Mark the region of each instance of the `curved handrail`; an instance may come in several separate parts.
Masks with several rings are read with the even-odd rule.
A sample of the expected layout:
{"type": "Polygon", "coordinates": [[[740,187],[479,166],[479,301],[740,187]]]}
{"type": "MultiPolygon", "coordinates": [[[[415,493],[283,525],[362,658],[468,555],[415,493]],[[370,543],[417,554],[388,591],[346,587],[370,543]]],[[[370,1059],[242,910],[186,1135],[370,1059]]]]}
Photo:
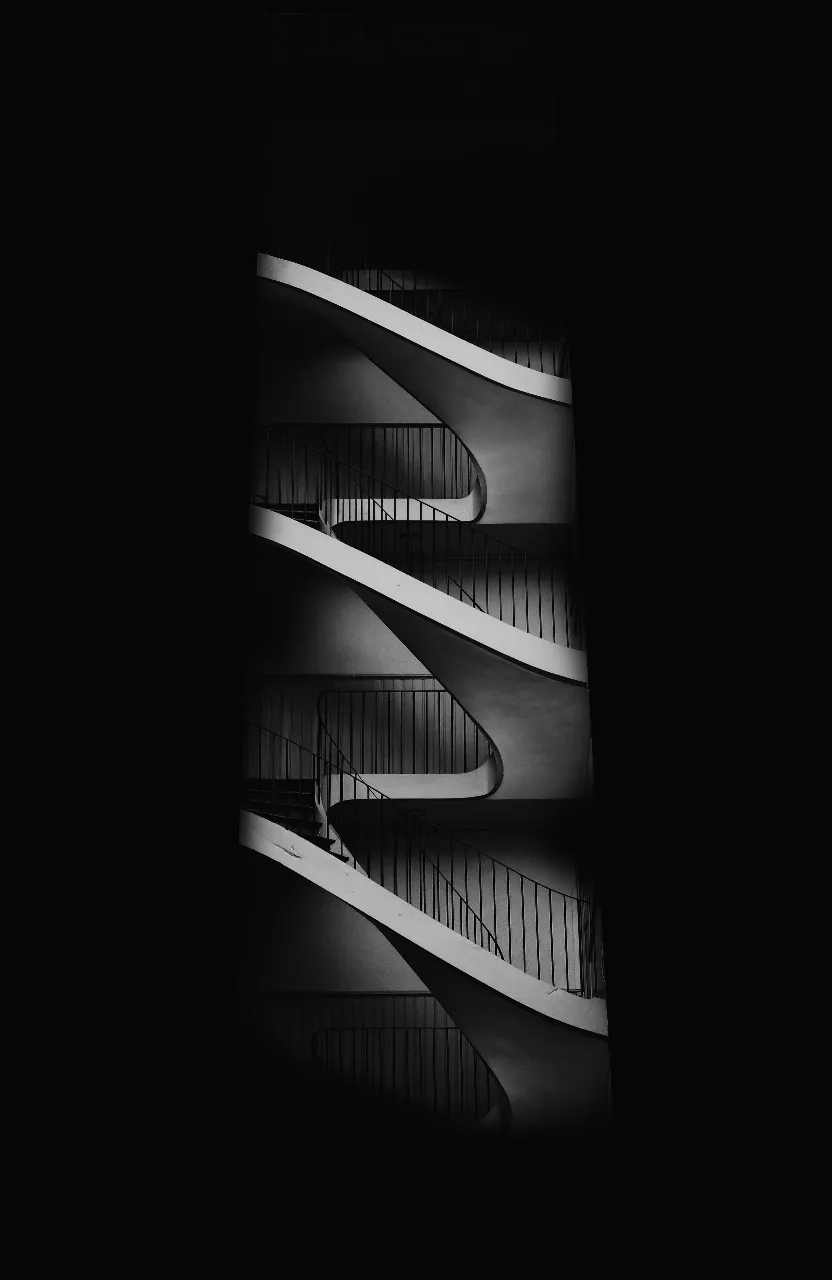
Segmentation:
{"type": "MultiPolygon", "coordinates": [[[[528,633],[545,638],[542,585],[548,585],[551,591],[552,643],[558,643],[555,613],[555,583],[562,581],[554,565],[539,556],[532,556],[484,531],[473,522],[464,521],[424,500],[416,498],[398,486],[389,483],[312,445],[281,432],[283,441],[291,445],[291,501],[279,505],[291,507],[305,505],[294,497],[299,483],[308,495],[309,475],[306,453],[313,455],[329,468],[339,468],[365,494],[372,511],[381,513],[363,521],[349,522],[359,525],[364,542],[369,546],[369,529],[378,522],[410,524],[414,521],[400,518],[384,510],[383,501],[369,494],[357,475],[379,487],[389,489],[394,501],[402,500],[408,504],[416,504],[431,516],[419,515],[422,526],[430,527],[435,537],[437,516],[440,527],[456,528],[458,551],[449,558],[459,562],[461,576],[462,564],[470,559],[472,569],[473,593],[466,593],[476,608],[476,578],[474,567],[477,562],[484,562],[484,585],[485,607],[482,612],[489,614],[489,549],[493,550],[490,558],[497,563],[497,582],[494,589],[499,602],[497,618],[528,633]],[[534,608],[530,622],[529,559],[537,568],[537,625],[534,626],[534,608]],[[503,605],[503,574],[511,574],[511,609],[503,605]],[[521,574],[525,589],[520,598],[521,606],[519,623],[515,587],[517,576],[521,574]],[[295,449],[304,450],[304,469],[302,475],[296,466],[295,449]],[[462,551],[462,530],[467,530],[471,540],[471,551],[462,551]],[[546,577],[541,577],[541,568],[546,565],[546,577]],[[475,552],[480,548],[485,551],[484,558],[475,552]],[[525,603],[525,628],[523,624],[523,603],[525,603]]],[[[578,636],[574,637],[574,617],[572,623],[573,635],[570,636],[570,600],[569,575],[564,573],[565,646],[571,648],[582,648],[582,627],[578,627],[578,636]]],[[[271,456],[270,443],[273,432],[280,429],[280,424],[270,424],[263,428],[266,432],[266,459],[265,496],[258,493],[252,495],[268,503],[271,456]]],[[[393,551],[392,565],[415,578],[412,572],[413,555],[400,557],[393,551]]],[[[353,500],[332,494],[323,498],[325,502],[335,501],[348,502],[353,500]]],[[[427,557],[432,569],[437,569],[434,541],[433,556],[427,557]]],[[[375,547],[368,553],[384,560],[375,547]]],[[[436,587],[435,571],[427,584],[436,587]]],[[[455,583],[460,589],[459,599],[463,600],[461,584],[455,583]]],[[[424,563],[424,554],[420,548],[420,563],[424,563]]],[[[573,613],[575,604],[573,584],[572,593],[573,613]]],[[[548,625],[549,611],[547,607],[545,620],[548,625]]],[[[320,496],[314,500],[320,507],[320,496]]],[[[531,581],[534,587],[534,568],[531,581]]],[[[337,471],[335,483],[337,489],[337,471]]]]}
{"type": "MultiPolygon", "coordinates": [[[[468,939],[477,942],[477,925],[479,925],[479,945],[490,951],[493,944],[495,954],[500,958],[504,958],[496,939],[488,927],[462,894],[427,854],[422,847],[421,858],[432,867],[438,879],[442,879],[447,887],[446,893],[451,892],[451,908],[449,913],[446,899],[446,920],[441,919],[441,899],[438,916],[433,914],[437,904],[435,895],[431,893],[432,917],[447,925],[450,914],[450,926],[453,931],[463,932],[468,939]],[[453,900],[457,898],[460,904],[464,904],[466,912],[466,928],[462,928],[462,910],[458,911],[460,929],[456,930],[457,916],[453,909],[453,900]],[[471,938],[467,916],[469,912],[474,921],[474,937],[471,938]]],[[[327,772],[336,763],[320,753],[298,743],[284,735],[250,721],[246,721],[246,726],[261,734],[265,734],[274,739],[288,744],[312,758],[315,766],[313,776],[319,799],[326,816],[327,834],[330,829],[336,830],[329,817],[329,805],[344,802],[330,797],[325,804],[322,788],[321,764],[325,764],[327,772]]],[[[413,820],[432,826],[421,816],[408,809],[369,784],[349,766],[349,762],[327,732],[333,748],[347,765],[346,769],[339,762],[336,772],[349,775],[363,786],[368,794],[393,807],[393,813],[406,815],[409,830],[413,820]]],[[[381,865],[375,869],[382,874],[380,881],[373,875],[372,860],[367,849],[367,865],[365,869],[369,878],[374,880],[385,888],[390,889],[390,884],[384,882],[384,860],[380,859],[381,865]]],[[[409,851],[407,856],[408,874],[408,896],[404,899],[413,905],[410,894],[411,889],[412,841],[409,839],[409,851]]],[[[420,882],[420,909],[426,909],[421,905],[427,898],[426,889],[420,882]]],[[[394,871],[393,886],[392,891],[398,896],[398,871],[394,871]]],[[[272,802],[272,812],[281,807],[272,802]]],[[[354,865],[356,861],[353,853],[352,858],[354,865]]]]}
{"type": "MultiPolygon", "coordinates": [[[[468,498],[475,493],[477,482],[483,490],[484,481],[475,456],[456,430],[443,421],[433,422],[320,424],[319,446],[338,459],[364,467],[366,458],[375,473],[380,467],[383,479],[392,467],[391,482],[395,484],[402,466],[409,477],[405,487],[409,489],[418,484],[420,497],[427,499],[456,500],[468,498]]],[[[297,427],[305,432],[309,424],[286,421],[280,424],[283,430],[292,431],[297,427]]]]}
{"type": "Polygon", "coordinates": [[[337,1072],[343,1066],[356,1083],[379,1083],[376,1070],[382,1063],[360,1043],[351,1043],[352,1037],[366,1033],[372,1038],[407,1034],[410,1053],[386,1057],[385,1083],[403,1086],[404,1100],[433,1106],[433,1076],[436,1069],[440,1109],[447,1113],[447,1086],[446,1050],[451,1049],[451,1109],[488,1113],[495,1105],[505,1109],[509,1104],[502,1085],[490,1066],[432,993],[424,989],[410,992],[368,991],[354,992],[288,991],[254,994],[253,999],[258,1005],[267,999],[281,1055],[304,1071],[313,1067],[317,1049],[326,1047],[324,1037],[344,1035],[343,1051],[321,1065],[337,1072]],[[421,1059],[424,1072],[422,1079],[416,1079],[411,1072],[421,1059]],[[437,1033],[438,1063],[435,1058],[431,1034],[437,1033]],[[405,1078],[409,1073],[416,1090],[408,1088],[405,1078]],[[459,1091],[460,1072],[464,1073],[463,1091],[459,1091]]]}
{"type": "MultiPolygon", "coordinates": [[[[320,1054],[318,1045],[329,1037],[377,1035],[381,1037],[403,1033],[405,1037],[415,1037],[420,1053],[425,1052],[420,1042],[424,1038],[435,1056],[436,1038],[444,1036],[446,1065],[440,1067],[439,1080],[448,1068],[452,1042],[456,1039],[459,1043],[460,1070],[464,1069],[465,1057],[470,1055],[475,1077],[466,1090],[461,1087],[459,1106],[454,1106],[453,1090],[446,1090],[443,1095],[437,1091],[435,1078],[433,1092],[427,1091],[421,1069],[410,1079],[410,1058],[407,1052],[403,1055],[401,1065],[404,1075],[404,1092],[406,1100],[410,1103],[451,1114],[455,1111],[465,1113],[463,1099],[467,1093],[467,1101],[474,1120],[482,1120],[495,1106],[504,1105],[505,1093],[490,1066],[458,1026],[391,1024],[370,1025],[363,1023],[341,1023],[334,1026],[316,1028],[309,1041],[313,1062],[328,1074],[344,1070],[340,1054],[333,1064],[324,1058],[329,1045],[320,1054]],[[477,1078],[481,1072],[484,1082],[484,1098],[480,1099],[477,1078]],[[414,1086],[418,1087],[418,1096],[414,1097],[414,1086]]],[[[387,1082],[395,1095],[397,1088],[395,1062],[392,1081],[386,1082],[380,1077],[371,1081],[380,1091],[387,1082]]],[[[366,1084],[359,1074],[358,1081],[366,1084]]]]}
{"type": "MultiPolygon", "coordinates": [[[[461,584],[456,581],[446,570],[439,572],[444,572],[445,576],[457,587],[461,593],[468,597],[472,606],[482,612],[481,606],[477,605],[472,596],[463,588],[461,584]]],[[[379,506],[379,502],[359,481],[353,481],[357,486],[375,506],[379,506]]],[[[326,449],[322,450],[324,456],[331,459],[340,465],[350,466],[350,464],[342,464],[341,460],[336,457],[338,456],[329,453],[326,449]]],[[[382,519],[386,519],[395,522],[395,517],[390,513],[385,511],[382,504],[382,519]]],[[[349,498],[343,501],[350,501],[349,498]]],[[[418,499],[414,499],[415,501],[419,501],[418,499]]],[[[327,529],[331,526],[327,525],[327,529]]],[[[366,475],[367,473],[361,473],[366,475]]]]}
{"type": "MultiPolygon", "coordinates": [[[[513,336],[509,338],[505,333],[505,316],[500,302],[499,307],[501,333],[499,337],[491,333],[493,302],[488,303],[488,335],[479,336],[479,304],[476,310],[476,328],[473,340],[464,332],[455,332],[453,320],[453,305],[451,311],[450,327],[443,322],[441,303],[442,286],[434,287],[439,299],[439,310],[432,311],[430,307],[430,290],[427,271],[425,277],[425,316],[428,322],[471,343],[489,342],[489,352],[507,360],[511,358],[502,352],[494,353],[493,342],[514,343],[514,363],[518,364],[518,342],[525,343],[527,350],[527,367],[531,368],[531,344],[540,349],[540,365],[543,372],[543,346],[552,343],[553,374],[558,377],[567,378],[571,376],[570,346],[567,336],[547,338],[542,331],[532,335],[527,315],[525,337],[517,332],[517,308],[514,308],[513,336]],[[555,361],[555,352],[559,355],[558,368],[555,361]]],[[[331,271],[332,277],[392,305],[394,290],[398,290],[404,304],[408,292],[404,284],[383,267],[366,267],[352,268],[341,267],[341,271],[356,273],[360,277],[362,271],[367,273],[368,284],[366,291],[362,285],[331,271]],[[378,289],[369,287],[372,271],[378,276],[378,289]],[[383,275],[389,282],[389,287],[382,290],[381,281],[383,275]],[[382,296],[386,292],[389,298],[382,296]]],[[[419,290],[416,283],[417,273],[414,267],[413,272],[414,281],[412,293],[414,301],[413,314],[417,314],[416,294],[419,290]]],[[[468,296],[463,294],[462,326],[464,330],[468,296]]],[[[449,292],[454,292],[460,286],[446,286],[449,292]]]]}
{"type": "MultiPolygon", "coordinates": [[[[446,711],[446,727],[451,729],[451,756],[457,752],[457,744],[454,735],[453,712],[454,705],[458,710],[458,720],[463,726],[462,769],[451,767],[446,766],[443,742],[430,748],[427,727],[424,736],[425,749],[423,753],[426,773],[465,773],[469,772],[466,722],[472,726],[474,733],[472,749],[475,770],[496,754],[494,745],[486,732],[447,689],[422,690],[414,689],[383,690],[359,688],[354,683],[348,688],[325,688],[319,694],[316,706],[318,720],[326,727],[330,700],[335,697],[338,707],[337,717],[340,731],[342,699],[362,698],[359,716],[362,736],[364,732],[364,709],[367,697],[375,700],[384,699],[399,699],[403,717],[405,699],[413,699],[413,734],[405,730],[403,720],[400,725],[399,757],[404,760],[406,741],[413,743],[413,770],[402,770],[389,767],[393,743],[388,748],[388,767],[381,769],[382,773],[394,774],[402,772],[416,773],[415,724],[416,703],[424,699],[426,720],[429,699],[448,699],[451,706],[450,716],[446,711]],[[431,754],[440,767],[428,770],[427,765],[431,754]],[[480,739],[486,748],[485,760],[480,760],[480,739]]],[[[441,718],[436,727],[441,731],[441,718]]],[[[364,754],[362,737],[362,768],[364,754]]],[[[378,724],[377,716],[373,721],[374,726],[378,724]]]]}
{"type": "MultiPolygon", "coordinates": [[[[577,990],[578,984],[569,985],[569,976],[580,978],[580,994],[590,996],[604,986],[602,969],[602,984],[596,983],[594,970],[597,962],[603,963],[602,949],[596,952],[594,914],[597,905],[591,900],[551,888],[515,870],[500,860],[485,854],[420,814],[420,822],[462,848],[463,881],[467,896],[469,875],[469,857],[476,859],[480,906],[482,911],[482,868],[491,866],[493,920],[491,934],[499,942],[497,915],[497,868],[500,868],[500,885],[505,874],[506,906],[504,927],[501,931],[507,941],[508,957],[500,950],[500,957],[533,976],[536,966],[538,980],[543,976],[539,946],[540,928],[539,897],[548,898],[548,910],[552,985],[556,985],[554,922],[552,907],[553,896],[563,900],[563,928],[566,989],[577,990]],[[511,875],[520,881],[521,922],[522,936],[521,964],[514,959],[511,900],[511,875]],[[527,968],[525,905],[527,890],[535,903],[536,965],[527,968]],[[569,960],[567,902],[574,904],[569,910],[575,918],[572,922],[572,930],[579,935],[577,959],[569,960]],[[586,934],[590,940],[584,948],[580,940],[586,934]],[[591,954],[586,957],[581,956],[582,949],[591,954]],[[586,968],[590,980],[585,982],[586,968]]],[[[319,738],[322,730],[351,773],[367,786],[329,732],[325,724],[319,718],[319,738]]],[[[454,859],[452,854],[451,869],[453,875],[454,859]]]]}

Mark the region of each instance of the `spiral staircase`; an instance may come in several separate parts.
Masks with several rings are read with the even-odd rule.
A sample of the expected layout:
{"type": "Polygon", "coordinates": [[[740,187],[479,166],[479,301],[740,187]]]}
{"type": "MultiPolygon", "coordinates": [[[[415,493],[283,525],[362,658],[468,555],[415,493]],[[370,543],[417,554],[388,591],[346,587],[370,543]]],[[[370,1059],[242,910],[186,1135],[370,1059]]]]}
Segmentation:
{"type": "Polygon", "coordinates": [[[439,681],[432,699],[373,695],[367,712],[367,691],[329,691],[319,702],[315,742],[298,741],[259,722],[244,726],[240,841],[331,892],[372,920],[416,971],[499,1083],[511,1128],[563,1134],[608,1123],[609,1073],[601,911],[589,884],[576,894],[561,892],[477,849],[419,811],[428,802],[585,799],[591,791],[588,687],[580,577],[571,539],[575,516],[568,351],[562,339],[532,341],[529,317],[512,334],[514,361],[494,332],[493,311],[481,335],[484,307],[414,271],[355,268],[332,276],[261,255],[257,269],[264,292],[323,315],[439,419],[436,429],[335,428],[306,423],[263,424],[253,438],[250,531],[259,541],[345,580],[439,681]],[[490,532],[489,523],[512,526],[521,499],[540,523],[542,512],[569,552],[550,558],[544,546],[517,546],[490,532]],[[524,451],[538,459],[530,480],[519,475],[524,451]]]}

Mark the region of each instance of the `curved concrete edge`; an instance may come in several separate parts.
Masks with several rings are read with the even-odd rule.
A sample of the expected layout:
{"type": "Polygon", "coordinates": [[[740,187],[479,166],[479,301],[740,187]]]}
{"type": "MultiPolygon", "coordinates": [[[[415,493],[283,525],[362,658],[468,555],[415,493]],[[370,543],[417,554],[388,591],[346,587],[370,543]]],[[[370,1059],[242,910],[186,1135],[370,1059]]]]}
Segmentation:
{"type": "Polygon", "coordinates": [[[572,404],[571,380],[525,368],[503,359],[381,300],[358,288],[308,267],[266,254],[257,254],[257,276],[305,292],[381,327],[495,383],[534,397],[564,404],[572,404]]]}
{"type": "Polygon", "coordinates": [[[375,592],[500,655],[546,675],[581,684],[587,684],[587,662],[585,653],[526,633],[403,573],[366,553],[346,545],[289,517],[251,504],[249,529],[252,533],[298,553],[358,584],[375,592]]]}
{"type": "Polygon", "coordinates": [[[498,786],[501,772],[495,758],[491,757],[475,770],[454,774],[362,774],[360,783],[349,774],[330,774],[329,790],[330,802],[334,804],[353,799],[375,799],[365,791],[362,793],[361,782],[381,793],[388,799],[429,801],[442,799],[483,798],[491,794],[498,786]]]}
{"type": "Polygon", "coordinates": [[[289,868],[363,913],[371,919],[512,1000],[553,1020],[606,1038],[607,1034],[606,1002],[598,999],[585,999],[557,989],[523,972],[448,928],[298,835],[247,811],[241,810],[239,838],[243,845],[289,868]]]}

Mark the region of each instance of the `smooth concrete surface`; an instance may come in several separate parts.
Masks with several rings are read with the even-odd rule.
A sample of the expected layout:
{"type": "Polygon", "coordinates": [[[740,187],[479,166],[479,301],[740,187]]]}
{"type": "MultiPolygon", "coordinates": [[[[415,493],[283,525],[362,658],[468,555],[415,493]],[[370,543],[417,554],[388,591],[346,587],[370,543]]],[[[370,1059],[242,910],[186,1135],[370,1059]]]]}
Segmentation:
{"type": "MultiPolygon", "coordinates": [[[[344,577],[364,595],[365,588],[399,603],[415,614],[430,618],[434,625],[461,636],[542,674],[585,685],[587,678],[586,655],[581,651],[534,636],[480,611],[364,553],[286,516],[252,504],[250,511],[250,531],[255,535],[294,552],[344,577]]],[[[442,680],[442,676],[428,666],[428,670],[442,680]]]]}
{"type": "Polygon", "coordinates": [[[267,306],[258,309],[258,370],[256,415],[260,423],[309,423],[319,427],[321,423],[437,424],[437,419],[364,354],[342,332],[324,320],[305,312],[306,324],[298,325],[298,307],[267,306]]]}
{"type": "Polygon", "coordinates": [[[339,280],[283,259],[258,254],[257,270],[267,296],[297,304],[330,321],[379,367],[442,422],[454,429],[471,453],[486,482],[487,498],[482,524],[568,523],[576,516],[571,382],[511,363],[339,280]]]}
{"type": "MultiPolygon", "coordinates": [[[[248,670],[263,676],[292,672],[295,676],[350,676],[361,673],[424,677],[431,675],[358,595],[349,582],[326,571],[323,566],[254,539],[248,561],[249,611],[246,621],[248,670]]],[[[294,738],[292,726],[275,724],[274,728],[294,738]]]]}
{"type": "Polygon", "coordinates": [[[426,988],[388,940],[367,917],[355,911],[336,896],[245,847],[239,850],[238,893],[237,981],[239,989],[249,994],[285,991],[336,992],[408,992],[426,988]]]}
{"type": "MultiPolygon", "coordinates": [[[[425,951],[512,1002],[516,1002],[542,1016],[545,1021],[557,1022],[605,1037],[607,1033],[606,1004],[602,999],[585,999],[557,989],[525,973],[428,916],[418,909],[296,834],[272,822],[243,810],[240,817],[240,843],[270,858],[330,892],[400,938],[415,944],[420,952],[425,951]]],[[[444,1005],[439,990],[433,992],[444,1005]]]]}
{"type": "Polygon", "coordinates": [[[497,1077],[509,1103],[509,1134],[519,1139],[545,1142],[554,1137],[574,1138],[577,1143],[603,1135],[609,1123],[608,1089],[610,1064],[607,1038],[543,1017],[527,1005],[507,999],[495,989],[450,964],[429,949],[397,933],[381,929],[454,1020],[497,1077]]]}
{"type": "Polygon", "coordinates": [[[586,685],[548,678],[548,673],[530,670],[500,654],[477,645],[466,636],[441,628],[431,616],[402,607],[384,593],[361,589],[362,596],[386,624],[480,726],[500,756],[503,772],[501,783],[488,801],[527,799],[542,800],[581,799],[589,793],[588,758],[590,734],[589,692],[586,685]]]}

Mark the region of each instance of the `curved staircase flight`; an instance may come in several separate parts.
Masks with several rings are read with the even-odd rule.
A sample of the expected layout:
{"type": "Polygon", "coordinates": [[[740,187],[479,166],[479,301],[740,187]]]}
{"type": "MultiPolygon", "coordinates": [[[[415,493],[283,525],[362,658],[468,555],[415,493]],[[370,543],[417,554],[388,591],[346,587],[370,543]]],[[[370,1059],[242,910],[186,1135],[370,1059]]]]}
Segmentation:
{"type": "MultiPolygon", "coordinates": [[[[526,368],[496,352],[454,332],[444,332],[444,313],[420,315],[419,278],[413,273],[413,314],[381,297],[380,275],[337,280],[293,263],[260,255],[257,270],[267,294],[306,307],[333,322],[366,354],[434,414],[464,452],[447,495],[433,464],[414,473],[340,455],[323,436],[313,444],[305,427],[290,433],[285,423],[260,429],[251,494],[251,533],[346,580],[445,688],[436,696],[476,727],[470,768],[465,730],[462,767],[431,769],[430,740],[417,752],[415,700],[410,768],[387,769],[361,754],[357,770],[341,746],[342,690],[334,722],[324,702],[315,750],[260,725],[246,725],[240,841],[320,885],[372,919],[447,1007],[506,1089],[511,1111],[531,1125],[537,1098],[546,1097],[553,1125],[569,1124],[568,1099],[579,1099],[573,1115],[596,1115],[599,1097],[606,1096],[606,991],[600,914],[596,902],[551,888],[475,848],[414,810],[420,800],[464,796],[490,803],[504,799],[572,799],[587,794],[591,760],[586,650],[581,593],[570,568],[492,536],[488,524],[568,525],[575,513],[569,379],[545,372],[543,343],[536,369],[527,343],[526,368]],[[527,506],[510,455],[536,449],[542,458],[527,506]],[[508,1000],[516,1033],[511,1046],[494,1033],[494,1011],[508,1000]],[[554,1052],[558,1070],[546,1076],[554,1052]]],[[[568,370],[566,349],[552,350],[552,370],[568,370]]],[[[384,763],[387,740],[382,732],[373,742],[384,763]]],[[[418,426],[420,454],[431,429],[418,426]]],[[[390,288],[407,293],[406,272],[390,288]]]]}

